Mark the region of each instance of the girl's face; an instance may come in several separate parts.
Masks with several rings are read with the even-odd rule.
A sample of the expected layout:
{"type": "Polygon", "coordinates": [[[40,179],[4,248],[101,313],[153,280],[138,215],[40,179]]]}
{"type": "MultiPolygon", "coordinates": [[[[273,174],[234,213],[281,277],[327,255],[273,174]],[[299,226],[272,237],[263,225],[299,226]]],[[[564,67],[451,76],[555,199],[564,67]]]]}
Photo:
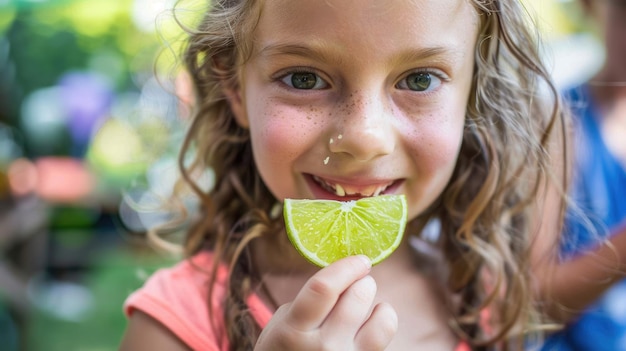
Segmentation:
{"type": "Polygon", "coordinates": [[[250,130],[255,162],[266,185],[277,198],[319,198],[345,200],[380,194],[405,194],[409,205],[409,218],[414,218],[439,196],[451,177],[461,144],[467,102],[471,84],[479,17],[468,0],[265,0],[262,6],[260,19],[254,33],[252,58],[241,68],[238,89],[226,93],[239,123],[250,130]]]}

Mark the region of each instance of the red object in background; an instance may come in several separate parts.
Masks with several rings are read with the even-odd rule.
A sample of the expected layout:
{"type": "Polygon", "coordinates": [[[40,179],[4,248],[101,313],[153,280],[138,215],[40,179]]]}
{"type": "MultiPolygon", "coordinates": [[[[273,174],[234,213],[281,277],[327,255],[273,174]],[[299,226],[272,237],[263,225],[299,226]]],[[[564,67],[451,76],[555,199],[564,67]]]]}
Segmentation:
{"type": "Polygon", "coordinates": [[[30,161],[21,157],[12,162],[7,169],[7,176],[10,189],[14,196],[21,197],[29,194],[35,192],[37,184],[37,171],[35,165],[30,161]]]}
{"type": "Polygon", "coordinates": [[[12,192],[17,196],[23,196],[34,192],[39,197],[47,201],[57,203],[74,203],[82,200],[92,193],[94,189],[96,181],[93,175],[84,164],[81,160],[68,157],[44,157],[33,162],[26,159],[20,159],[16,160],[9,166],[8,173],[9,182],[12,192]]]}

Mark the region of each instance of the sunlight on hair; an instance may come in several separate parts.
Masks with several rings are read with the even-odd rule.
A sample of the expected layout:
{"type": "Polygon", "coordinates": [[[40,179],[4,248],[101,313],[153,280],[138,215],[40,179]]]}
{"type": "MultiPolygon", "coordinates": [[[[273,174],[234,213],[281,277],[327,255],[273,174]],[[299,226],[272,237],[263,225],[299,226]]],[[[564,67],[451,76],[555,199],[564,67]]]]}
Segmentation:
{"type": "Polygon", "coordinates": [[[192,0],[187,0],[173,1],[169,0],[166,4],[156,15],[155,24],[156,31],[163,48],[158,54],[156,62],[156,72],[158,75],[175,76],[181,63],[179,62],[180,56],[184,48],[187,33],[185,29],[196,28],[205,10],[208,5],[208,1],[192,0]]]}

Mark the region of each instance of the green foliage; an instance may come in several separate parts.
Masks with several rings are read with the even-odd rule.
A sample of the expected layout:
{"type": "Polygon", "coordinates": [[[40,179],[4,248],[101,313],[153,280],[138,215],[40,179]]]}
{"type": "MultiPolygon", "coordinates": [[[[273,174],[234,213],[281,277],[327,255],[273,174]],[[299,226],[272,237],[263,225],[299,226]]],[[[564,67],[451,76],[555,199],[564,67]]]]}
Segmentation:
{"type": "Polygon", "coordinates": [[[117,88],[121,90],[133,88],[132,76],[140,71],[148,71],[152,69],[154,54],[146,55],[145,52],[154,53],[159,45],[156,34],[140,32],[131,21],[129,8],[131,1],[65,1],[61,5],[24,8],[18,11],[6,33],[6,37],[11,44],[11,57],[17,69],[17,81],[24,95],[38,88],[54,85],[63,72],[90,68],[90,60],[102,52],[113,52],[119,55],[122,62],[131,63],[124,67],[123,80],[119,82],[117,88]]]}
{"type": "Polygon", "coordinates": [[[44,311],[37,311],[33,314],[28,332],[28,351],[112,351],[117,350],[127,322],[122,309],[123,303],[129,294],[141,286],[148,275],[158,268],[172,263],[172,261],[155,255],[141,255],[136,252],[118,251],[112,251],[101,254],[88,278],[84,283],[93,295],[95,303],[83,321],[77,322],[66,321],[58,319],[44,311]]]}

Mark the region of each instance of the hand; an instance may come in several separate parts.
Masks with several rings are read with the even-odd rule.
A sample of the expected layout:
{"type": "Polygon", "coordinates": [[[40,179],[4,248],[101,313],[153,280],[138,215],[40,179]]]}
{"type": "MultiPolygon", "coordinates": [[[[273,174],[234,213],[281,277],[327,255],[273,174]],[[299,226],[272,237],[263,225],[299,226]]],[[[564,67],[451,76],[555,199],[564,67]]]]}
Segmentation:
{"type": "Polygon", "coordinates": [[[308,280],[298,294],[293,302],[281,306],[261,333],[254,351],[307,351],[312,350],[377,351],[384,350],[391,341],[397,330],[397,314],[389,304],[381,303],[372,306],[376,292],[376,283],[369,273],[371,264],[365,256],[351,256],[338,261],[319,271],[308,280]]]}

